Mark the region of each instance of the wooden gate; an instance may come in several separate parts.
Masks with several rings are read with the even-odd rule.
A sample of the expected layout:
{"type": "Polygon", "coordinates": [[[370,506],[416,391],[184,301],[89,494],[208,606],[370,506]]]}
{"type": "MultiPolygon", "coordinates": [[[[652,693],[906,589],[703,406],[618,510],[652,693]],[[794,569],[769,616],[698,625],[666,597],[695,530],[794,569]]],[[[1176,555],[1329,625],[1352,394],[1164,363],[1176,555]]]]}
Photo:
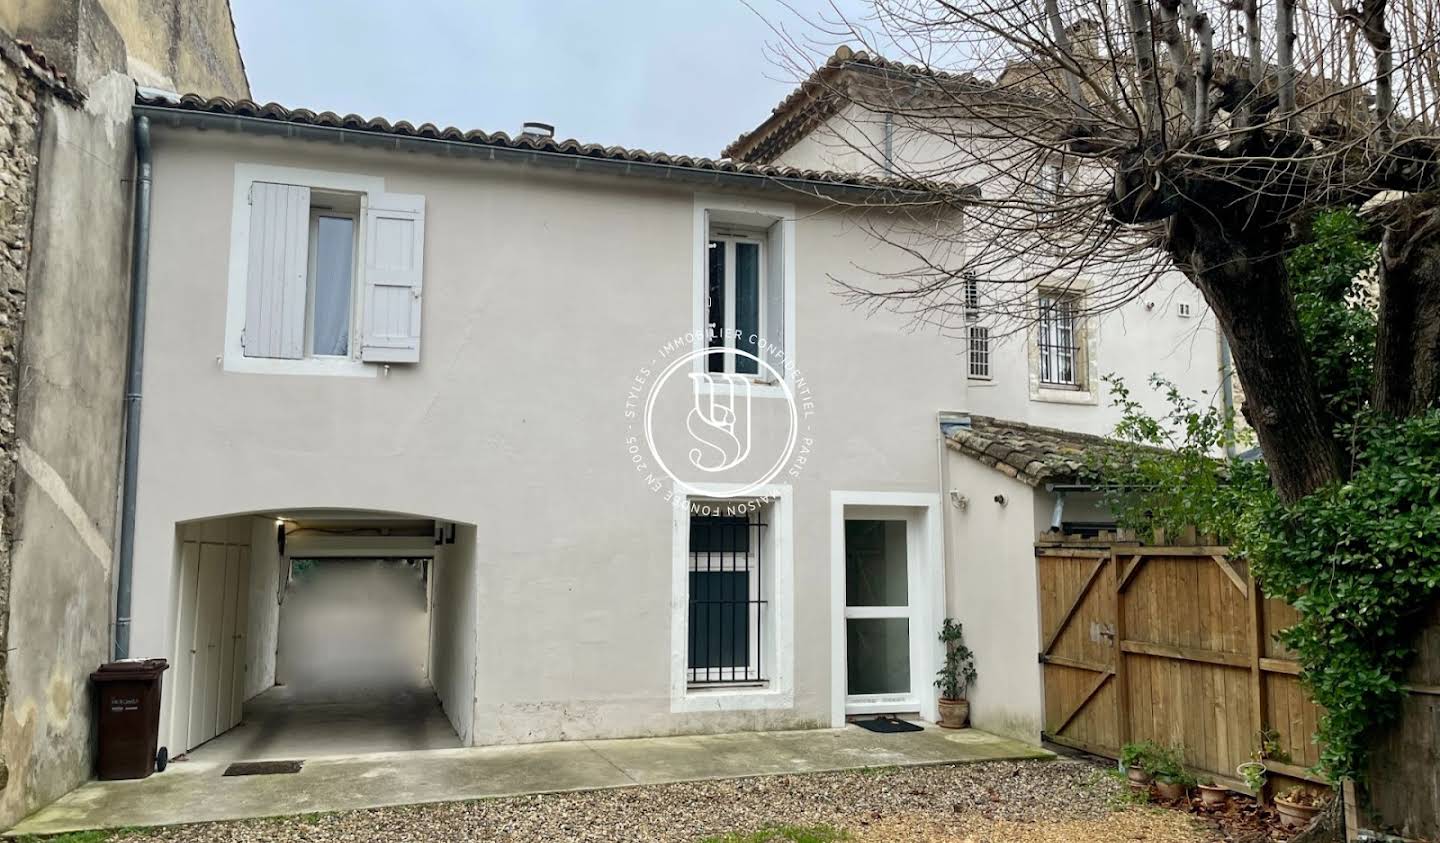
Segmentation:
{"type": "Polygon", "coordinates": [[[1244,563],[1230,560],[1227,548],[1203,545],[1153,546],[1070,538],[1041,540],[1036,546],[1039,590],[1046,740],[1114,758],[1125,743],[1147,739],[1181,748],[1191,769],[1238,788],[1237,765],[1250,760],[1265,732],[1273,749],[1265,764],[1277,775],[1318,783],[1322,781],[1308,770],[1319,758],[1312,739],[1319,713],[1298,683],[1299,666],[1269,634],[1293,622],[1293,609],[1260,594],[1244,563]]]}

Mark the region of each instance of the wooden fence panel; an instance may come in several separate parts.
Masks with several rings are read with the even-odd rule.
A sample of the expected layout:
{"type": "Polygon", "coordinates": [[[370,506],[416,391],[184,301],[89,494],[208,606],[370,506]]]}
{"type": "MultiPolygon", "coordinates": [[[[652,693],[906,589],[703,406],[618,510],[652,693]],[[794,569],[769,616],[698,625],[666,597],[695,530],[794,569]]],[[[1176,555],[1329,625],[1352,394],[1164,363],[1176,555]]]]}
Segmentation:
{"type": "Polygon", "coordinates": [[[1360,811],[1363,826],[1397,833],[1411,839],[1440,840],[1440,599],[1417,626],[1416,657],[1407,675],[1408,691],[1399,720],[1382,735],[1373,748],[1369,770],[1369,784],[1360,811]]]}
{"type": "Polygon", "coordinates": [[[1125,742],[1148,739],[1182,748],[1190,768],[1238,786],[1236,767],[1251,758],[1263,729],[1274,729],[1292,761],[1271,766],[1286,776],[1318,781],[1304,769],[1319,757],[1312,740],[1319,711],[1299,687],[1295,661],[1272,640],[1272,631],[1294,621],[1290,607],[1262,598],[1245,565],[1228,559],[1226,548],[1201,546],[1153,547],[1089,540],[1036,543],[1040,593],[1046,738],[1062,744],[1115,758],[1125,742]]]}

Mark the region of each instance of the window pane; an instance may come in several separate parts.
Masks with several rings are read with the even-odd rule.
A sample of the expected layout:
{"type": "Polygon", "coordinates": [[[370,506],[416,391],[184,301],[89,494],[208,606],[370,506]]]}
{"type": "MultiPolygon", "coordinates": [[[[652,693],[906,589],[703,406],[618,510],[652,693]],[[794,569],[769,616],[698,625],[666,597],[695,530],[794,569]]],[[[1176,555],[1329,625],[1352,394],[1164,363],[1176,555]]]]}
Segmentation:
{"type": "Polygon", "coordinates": [[[749,551],[749,522],[745,516],[692,516],[690,524],[690,552],[733,552],[744,553],[749,551]]]}
{"type": "Polygon", "coordinates": [[[347,355],[351,312],[351,300],[353,285],[353,267],[354,221],[347,218],[320,216],[318,221],[314,286],[314,312],[312,336],[312,354],[342,356],[347,355]]]}
{"type": "MultiPolygon", "coordinates": [[[[706,307],[706,328],[708,335],[707,347],[720,347],[725,345],[722,337],[725,326],[725,243],[718,241],[710,241],[708,248],[707,292],[706,307]]],[[[723,372],[725,367],[725,354],[713,353],[707,356],[707,370],[713,372],[723,372]]]]}
{"type": "MultiPolygon", "coordinates": [[[[735,248],[736,257],[735,288],[735,307],[736,329],[739,333],[734,347],[758,357],[760,324],[760,292],[759,245],[754,243],[737,242],[735,248]]],[[[758,375],[758,363],[754,360],[736,355],[735,372],[758,375]]]]}
{"type": "Polygon", "coordinates": [[[906,535],[906,522],[899,520],[847,520],[845,524],[846,606],[905,606],[909,604],[906,535]]]}
{"type": "Polygon", "coordinates": [[[689,663],[691,681],[721,681],[724,677],[718,672],[708,677],[704,671],[708,668],[747,667],[749,659],[749,572],[709,572],[690,572],[689,663]]]}
{"type": "Polygon", "coordinates": [[[873,694],[897,694],[910,692],[909,620],[905,618],[847,619],[847,693],[852,695],[873,694]]]}

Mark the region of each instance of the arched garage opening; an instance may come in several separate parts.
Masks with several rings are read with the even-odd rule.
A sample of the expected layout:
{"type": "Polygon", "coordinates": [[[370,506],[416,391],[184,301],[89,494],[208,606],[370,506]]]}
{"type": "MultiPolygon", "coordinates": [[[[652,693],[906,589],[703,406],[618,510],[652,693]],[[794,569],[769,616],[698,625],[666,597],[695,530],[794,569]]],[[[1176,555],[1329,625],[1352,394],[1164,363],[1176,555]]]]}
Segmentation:
{"type": "Polygon", "coordinates": [[[255,513],[183,523],[176,528],[176,601],[173,667],[167,679],[168,743],[172,753],[210,761],[292,759],[455,747],[469,743],[473,713],[475,617],[474,527],[436,519],[391,513],[314,509],[255,513]]]}

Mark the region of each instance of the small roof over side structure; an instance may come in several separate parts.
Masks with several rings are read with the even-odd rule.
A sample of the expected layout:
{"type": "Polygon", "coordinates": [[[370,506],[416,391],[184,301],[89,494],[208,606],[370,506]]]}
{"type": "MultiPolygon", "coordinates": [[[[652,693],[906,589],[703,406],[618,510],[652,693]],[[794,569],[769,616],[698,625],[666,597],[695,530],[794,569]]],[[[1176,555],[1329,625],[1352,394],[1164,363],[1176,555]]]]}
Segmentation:
{"type": "Polygon", "coordinates": [[[1130,446],[1115,439],[977,415],[958,415],[942,418],[941,423],[947,446],[1030,486],[1091,486],[1087,470],[1091,454],[1113,452],[1130,446]]]}

